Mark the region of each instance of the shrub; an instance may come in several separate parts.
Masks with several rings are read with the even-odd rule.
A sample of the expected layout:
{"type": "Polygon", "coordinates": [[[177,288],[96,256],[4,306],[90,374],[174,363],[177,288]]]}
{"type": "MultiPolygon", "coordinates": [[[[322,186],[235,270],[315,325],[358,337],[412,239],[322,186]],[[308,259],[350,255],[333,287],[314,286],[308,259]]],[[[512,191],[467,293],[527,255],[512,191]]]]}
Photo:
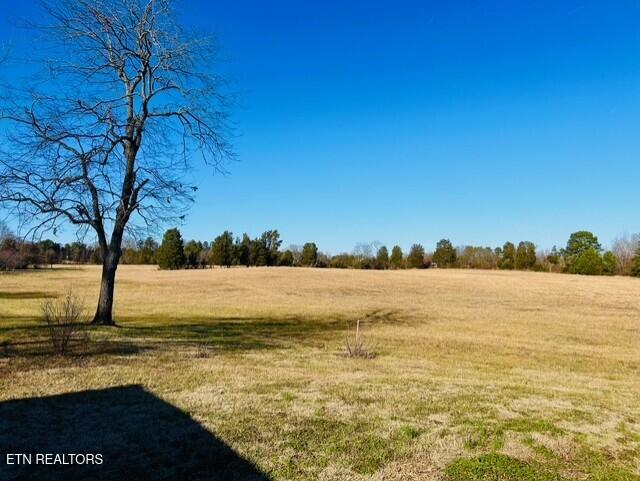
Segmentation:
{"type": "Polygon", "coordinates": [[[370,359],[376,356],[374,352],[367,350],[364,346],[364,341],[360,331],[360,319],[356,323],[356,329],[355,334],[351,340],[348,336],[345,341],[346,352],[345,355],[352,358],[361,358],[370,359]]]}
{"type": "Polygon", "coordinates": [[[86,330],[85,310],[82,301],[73,294],[72,291],[68,291],[62,298],[54,300],[47,300],[41,306],[43,321],[47,324],[49,340],[55,353],[62,356],[69,354],[74,343],[84,343],[88,342],[88,336],[86,330]]]}

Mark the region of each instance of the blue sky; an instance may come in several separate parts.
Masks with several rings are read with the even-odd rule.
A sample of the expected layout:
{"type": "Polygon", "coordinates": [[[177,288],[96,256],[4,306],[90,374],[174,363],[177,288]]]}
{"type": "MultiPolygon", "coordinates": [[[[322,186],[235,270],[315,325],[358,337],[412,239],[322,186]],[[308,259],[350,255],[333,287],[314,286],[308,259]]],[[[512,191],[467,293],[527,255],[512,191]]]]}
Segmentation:
{"type": "MultiPolygon", "coordinates": [[[[397,2],[268,2],[183,0],[180,10],[186,24],[217,33],[225,62],[220,66],[242,95],[232,114],[239,135],[235,142],[239,161],[228,166],[229,176],[214,175],[204,169],[194,172],[200,183],[199,198],[181,229],[185,238],[211,239],[224,229],[256,235],[265,229],[278,228],[286,244],[315,240],[321,249],[334,253],[352,248],[358,242],[378,241],[407,248],[416,241],[431,249],[442,236],[457,244],[500,245],[506,240],[531,240],[543,248],[564,244],[572,230],[592,229],[605,244],[623,232],[640,232],[640,2],[616,2],[397,2]]],[[[0,41],[20,46],[22,35],[7,20],[14,15],[30,15],[30,0],[15,8],[9,0],[0,0],[0,41]]]]}

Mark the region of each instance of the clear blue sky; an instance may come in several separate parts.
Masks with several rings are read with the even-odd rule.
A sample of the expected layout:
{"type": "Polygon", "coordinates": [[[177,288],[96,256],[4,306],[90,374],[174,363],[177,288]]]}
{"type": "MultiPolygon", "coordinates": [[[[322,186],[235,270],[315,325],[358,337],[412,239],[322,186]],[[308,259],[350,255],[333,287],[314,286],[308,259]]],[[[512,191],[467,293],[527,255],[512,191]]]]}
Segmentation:
{"type": "MultiPolygon", "coordinates": [[[[356,242],[378,240],[388,245],[421,242],[430,250],[438,239],[448,236],[455,244],[500,245],[506,240],[532,240],[542,247],[564,244],[572,230],[592,229],[606,245],[618,234],[640,231],[640,5],[639,1],[441,2],[289,2],[184,0],[181,10],[187,23],[217,33],[225,59],[223,70],[232,77],[234,89],[243,92],[233,116],[239,135],[236,144],[239,162],[229,166],[228,177],[197,171],[201,187],[197,203],[181,229],[185,238],[211,239],[224,229],[256,235],[265,229],[278,228],[286,244],[315,240],[321,249],[334,253],[352,248],[356,242]]],[[[9,0],[0,0],[0,39],[16,44],[22,36],[5,21],[8,13],[26,15],[31,7],[29,0],[15,8],[9,0]]]]}

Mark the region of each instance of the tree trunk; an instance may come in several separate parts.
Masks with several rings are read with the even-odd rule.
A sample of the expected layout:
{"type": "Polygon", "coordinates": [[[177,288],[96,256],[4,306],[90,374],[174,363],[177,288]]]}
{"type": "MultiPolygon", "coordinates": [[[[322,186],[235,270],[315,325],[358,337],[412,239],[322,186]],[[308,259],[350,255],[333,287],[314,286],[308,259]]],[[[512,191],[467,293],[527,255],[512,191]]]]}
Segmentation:
{"type": "Polygon", "coordinates": [[[103,263],[100,292],[97,309],[92,323],[96,325],[115,326],[112,312],[113,308],[115,277],[119,259],[117,254],[110,249],[104,258],[103,263]]]}

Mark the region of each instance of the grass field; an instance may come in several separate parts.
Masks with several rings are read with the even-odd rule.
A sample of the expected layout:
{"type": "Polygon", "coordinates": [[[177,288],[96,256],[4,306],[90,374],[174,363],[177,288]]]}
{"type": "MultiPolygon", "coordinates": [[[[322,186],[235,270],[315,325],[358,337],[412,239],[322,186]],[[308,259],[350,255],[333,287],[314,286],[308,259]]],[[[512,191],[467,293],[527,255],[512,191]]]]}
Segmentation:
{"type": "Polygon", "coordinates": [[[40,304],[70,288],[85,298],[88,310],[94,309],[100,272],[96,267],[64,268],[0,275],[0,342],[11,341],[5,357],[0,352],[0,401],[135,384],[183,411],[273,479],[370,480],[640,480],[640,279],[587,277],[554,274],[456,270],[370,271],[281,268],[224,269],[166,272],[150,267],[122,266],[118,273],[115,313],[121,328],[93,330],[87,352],[63,359],[42,352],[44,347],[30,342],[44,334],[37,320],[40,304]],[[359,318],[367,344],[378,355],[373,359],[344,358],[344,340],[359,318]]]}

